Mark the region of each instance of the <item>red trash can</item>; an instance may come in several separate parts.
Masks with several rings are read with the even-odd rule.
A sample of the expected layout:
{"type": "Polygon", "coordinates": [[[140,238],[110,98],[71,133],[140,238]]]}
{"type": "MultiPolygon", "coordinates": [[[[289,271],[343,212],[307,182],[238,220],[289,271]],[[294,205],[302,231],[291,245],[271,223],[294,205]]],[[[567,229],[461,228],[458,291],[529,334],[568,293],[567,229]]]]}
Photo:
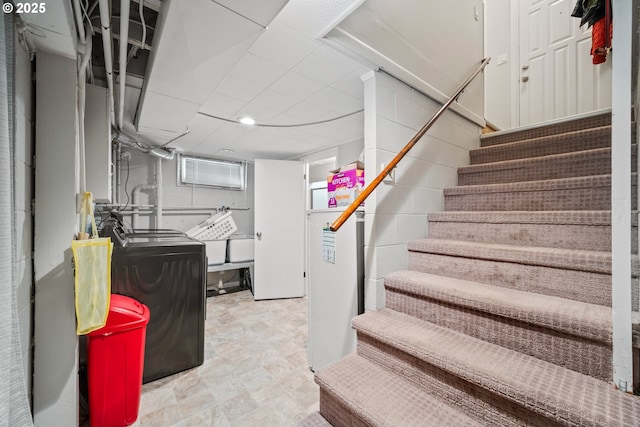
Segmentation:
{"type": "Polygon", "coordinates": [[[112,294],[109,312],[105,327],[87,334],[87,358],[89,415],[91,427],[113,427],[128,426],[134,423],[138,416],[142,384],[146,330],[150,315],[148,307],[132,298],[120,295],[112,294]]]}

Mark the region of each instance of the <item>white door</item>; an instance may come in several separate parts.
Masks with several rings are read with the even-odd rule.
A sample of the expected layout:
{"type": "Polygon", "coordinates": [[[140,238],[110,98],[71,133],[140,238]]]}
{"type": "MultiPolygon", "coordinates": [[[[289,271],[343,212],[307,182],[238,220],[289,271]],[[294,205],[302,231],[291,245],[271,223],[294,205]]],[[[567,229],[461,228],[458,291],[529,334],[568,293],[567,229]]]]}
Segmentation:
{"type": "Polygon", "coordinates": [[[611,59],[600,65],[592,65],[591,60],[591,30],[579,27],[579,19],[570,16],[575,4],[575,0],[527,0],[519,3],[519,90],[520,97],[519,125],[523,126],[573,115],[611,107],[611,59]]]}
{"type": "Polygon", "coordinates": [[[305,219],[304,200],[304,175],[302,162],[267,160],[255,160],[255,251],[253,287],[255,300],[298,297],[304,296],[304,223],[305,219]]]}

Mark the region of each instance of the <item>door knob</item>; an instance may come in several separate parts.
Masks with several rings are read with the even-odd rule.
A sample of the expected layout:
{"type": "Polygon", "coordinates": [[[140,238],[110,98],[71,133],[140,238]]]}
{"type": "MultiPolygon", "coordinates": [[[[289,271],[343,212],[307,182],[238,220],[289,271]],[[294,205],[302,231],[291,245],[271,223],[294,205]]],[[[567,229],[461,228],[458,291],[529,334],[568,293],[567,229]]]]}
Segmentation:
{"type": "Polygon", "coordinates": [[[530,65],[526,64],[521,67],[523,71],[524,70],[526,70],[530,67],[528,66],[530,65]]]}
{"type": "Polygon", "coordinates": [[[260,240],[261,240],[262,234],[261,232],[257,232],[256,235],[257,239],[260,240]]]}
{"type": "Polygon", "coordinates": [[[529,80],[529,76],[524,76],[521,78],[522,82],[527,82],[529,80]]]}

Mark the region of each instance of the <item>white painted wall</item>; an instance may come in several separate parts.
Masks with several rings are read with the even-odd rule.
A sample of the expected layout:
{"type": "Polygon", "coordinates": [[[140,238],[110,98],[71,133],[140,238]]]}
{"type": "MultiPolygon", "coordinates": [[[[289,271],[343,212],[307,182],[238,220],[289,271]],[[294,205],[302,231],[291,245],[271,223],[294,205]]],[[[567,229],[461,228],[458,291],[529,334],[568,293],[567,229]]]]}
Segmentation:
{"type": "Polygon", "coordinates": [[[17,258],[17,303],[20,333],[20,344],[27,390],[31,390],[32,379],[31,375],[32,363],[31,352],[32,314],[31,299],[33,279],[32,266],[32,246],[33,226],[31,202],[33,181],[32,176],[33,171],[32,152],[33,135],[32,128],[33,120],[32,107],[31,64],[28,53],[17,41],[17,34],[14,39],[15,44],[15,140],[14,163],[15,167],[14,182],[14,194],[15,220],[17,244],[16,250],[17,258]]]}
{"type": "MultiPolygon", "coordinates": [[[[191,186],[177,186],[177,156],[172,160],[162,160],[163,194],[163,204],[166,208],[163,212],[162,227],[186,231],[209,217],[209,213],[201,211],[184,211],[178,212],[172,211],[170,207],[188,207],[219,208],[223,206],[234,208],[250,208],[247,210],[234,210],[232,215],[238,227],[238,233],[253,235],[254,230],[253,195],[254,182],[253,175],[253,164],[248,164],[247,185],[247,191],[222,190],[191,186]]],[[[139,184],[155,184],[155,172],[156,158],[136,150],[130,150],[131,156],[127,189],[131,204],[132,191],[139,184]]],[[[156,220],[155,211],[149,214],[141,214],[135,228],[156,228],[156,220]]],[[[126,203],[124,188],[127,176],[127,162],[122,160],[120,203],[126,203]]],[[[155,205],[156,199],[154,190],[148,190],[141,193],[139,203],[155,205]]],[[[131,226],[131,213],[124,210],[126,225],[131,226]]]]}
{"type": "MultiPolygon", "coordinates": [[[[359,139],[332,148],[300,157],[299,160],[307,162],[317,159],[321,159],[335,157],[336,167],[351,163],[358,160],[364,149],[364,139],[359,139]]],[[[328,167],[325,165],[316,165],[309,168],[309,177],[308,181],[311,182],[326,180],[329,170],[334,169],[334,167],[328,167]]]]}
{"type": "Polygon", "coordinates": [[[344,144],[337,147],[338,153],[336,161],[338,165],[343,165],[348,164],[359,159],[364,149],[364,141],[363,139],[344,144]]]}
{"type": "Polygon", "coordinates": [[[34,402],[34,422],[36,426],[68,426],[77,424],[78,414],[78,341],[75,332],[75,317],[73,283],[71,264],[70,244],[77,230],[76,197],[78,190],[76,112],[77,65],[75,61],[40,51],[37,58],[36,123],[35,229],[34,252],[35,312],[34,402]]]}
{"type": "Polygon", "coordinates": [[[512,10],[512,4],[514,0],[490,0],[484,2],[485,12],[485,55],[493,58],[485,69],[485,118],[491,124],[501,129],[509,129],[515,126],[515,122],[517,111],[515,102],[512,93],[517,86],[514,80],[512,68],[517,66],[517,59],[514,55],[514,48],[511,33],[516,17],[512,10]]]}
{"type": "MultiPolygon", "coordinates": [[[[444,113],[432,128],[400,163],[395,172],[395,184],[381,184],[365,203],[365,308],[369,310],[384,307],[383,278],[391,272],[407,268],[408,259],[406,242],[412,239],[425,237],[427,233],[427,212],[443,210],[443,188],[457,185],[457,167],[469,164],[468,150],[479,146],[479,126],[451,111],[444,113]]],[[[387,164],[441,106],[431,99],[385,73],[372,72],[363,77],[365,88],[365,175],[369,182],[381,169],[381,164],[387,164]]]]}

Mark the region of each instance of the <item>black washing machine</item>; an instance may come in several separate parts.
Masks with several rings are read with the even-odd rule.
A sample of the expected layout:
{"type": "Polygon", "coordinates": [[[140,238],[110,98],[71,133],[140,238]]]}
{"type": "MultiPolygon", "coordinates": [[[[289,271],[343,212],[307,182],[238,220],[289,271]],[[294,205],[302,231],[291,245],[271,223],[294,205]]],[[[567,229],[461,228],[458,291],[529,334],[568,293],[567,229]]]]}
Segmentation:
{"type": "Polygon", "coordinates": [[[121,233],[120,239],[115,239],[112,260],[112,293],[125,295],[140,301],[148,307],[151,315],[147,330],[144,360],[143,384],[201,365],[204,360],[204,324],[206,312],[206,280],[207,270],[205,247],[203,243],[178,231],[160,230],[146,230],[142,232],[121,233]]]}

